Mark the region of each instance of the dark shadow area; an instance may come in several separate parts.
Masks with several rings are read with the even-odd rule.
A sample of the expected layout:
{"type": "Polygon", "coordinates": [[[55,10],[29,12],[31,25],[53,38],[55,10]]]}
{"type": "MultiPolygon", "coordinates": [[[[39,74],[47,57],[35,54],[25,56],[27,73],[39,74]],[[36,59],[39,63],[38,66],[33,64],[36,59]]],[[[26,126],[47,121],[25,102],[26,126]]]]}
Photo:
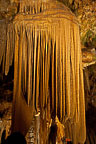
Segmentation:
{"type": "Polygon", "coordinates": [[[20,133],[18,132],[16,132],[14,133],[7,137],[7,138],[4,142],[4,139],[2,143],[1,141],[1,144],[26,144],[26,140],[24,136],[20,133]]]}

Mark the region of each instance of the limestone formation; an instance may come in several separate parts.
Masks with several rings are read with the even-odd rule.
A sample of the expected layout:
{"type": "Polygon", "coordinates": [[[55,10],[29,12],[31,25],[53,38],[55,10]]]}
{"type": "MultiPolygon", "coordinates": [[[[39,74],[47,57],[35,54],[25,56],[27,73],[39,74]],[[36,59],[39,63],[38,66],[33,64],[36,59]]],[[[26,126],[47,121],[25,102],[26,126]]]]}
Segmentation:
{"type": "MultiPolygon", "coordinates": [[[[19,2],[18,7],[18,12],[11,23],[9,23],[7,33],[7,46],[5,51],[5,55],[0,55],[0,64],[3,59],[5,62],[5,73],[7,76],[10,67],[14,60],[14,87],[13,106],[13,110],[12,131],[19,131],[26,135],[32,121],[33,116],[40,111],[41,122],[41,126],[45,126],[40,128],[41,141],[45,144],[47,140],[47,136],[44,136],[47,130],[47,122],[49,122],[57,116],[59,118],[60,122],[64,124],[65,129],[66,133],[65,135],[72,140],[74,144],[80,143],[84,143],[86,138],[85,115],[84,87],[83,82],[82,60],[81,55],[81,51],[79,31],[79,25],[76,17],[72,14],[70,10],[61,3],[54,0],[25,0],[19,2]]],[[[0,49],[3,51],[3,48],[0,49]]]]}

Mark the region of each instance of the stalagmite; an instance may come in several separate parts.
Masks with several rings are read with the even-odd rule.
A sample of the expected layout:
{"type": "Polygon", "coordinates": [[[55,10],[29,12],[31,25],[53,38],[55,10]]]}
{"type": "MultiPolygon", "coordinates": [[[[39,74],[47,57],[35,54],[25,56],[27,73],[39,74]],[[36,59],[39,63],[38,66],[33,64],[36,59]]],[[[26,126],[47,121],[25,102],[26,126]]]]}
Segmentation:
{"type": "Polygon", "coordinates": [[[12,131],[19,131],[26,135],[30,126],[33,117],[40,111],[40,136],[42,143],[46,143],[48,139],[48,135],[44,136],[44,134],[49,132],[49,127],[46,126],[51,124],[52,119],[58,118],[60,122],[64,124],[65,130],[65,135],[72,140],[74,144],[80,143],[84,143],[86,137],[85,114],[84,88],[83,83],[83,77],[81,51],[80,47],[79,26],[78,22],[74,15],[70,11],[69,9],[65,7],[62,3],[56,1],[48,0],[39,0],[35,1],[31,0],[23,0],[19,2],[20,7],[19,11],[12,21],[8,26],[7,37],[7,45],[5,53],[0,56],[0,63],[1,65],[2,56],[5,64],[3,69],[5,69],[5,74],[8,75],[9,68],[12,64],[14,55],[14,84],[13,107],[12,131]]]}

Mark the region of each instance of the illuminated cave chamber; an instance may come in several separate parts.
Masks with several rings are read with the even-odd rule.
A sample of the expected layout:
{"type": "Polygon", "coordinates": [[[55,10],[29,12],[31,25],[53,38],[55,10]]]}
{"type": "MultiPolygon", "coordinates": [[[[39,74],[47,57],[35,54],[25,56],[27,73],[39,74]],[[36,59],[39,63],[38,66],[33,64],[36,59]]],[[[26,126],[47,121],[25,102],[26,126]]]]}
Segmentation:
{"type": "MultiPolygon", "coordinates": [[[[65,7],[62,3],[56,1],[46,0],[26,0],[19,2],[18,12],[11,23],[8,25],[7,38],[6,58],[5,67],[5,73],[7,76],[10,67],[14,57],[14,85],[13,108],[12,131],[20,131],[25,135],[29,129],[33,116],[40,111],[41,126],[40,130],[41,140],[44,144],[47,139],[44,133],[47,132],[47,123],[49,122],[57,116],[60,122],[64,124],[65,128],[65,133],[66,137],[71,139],[74,144],[80,143],[84,143],[86,137],[85,118],[85,110],[84,93],[83,78],[82,65],[81,52],[79,32],[79,25],[77,20],[75,16],[71,13],[69,9],[65,7]],[[45,129],[42,128],[43,124],[44,124],[45,129]]],[[[1,62],[3,58],[4,52],[1,56],[1,62]]]]}

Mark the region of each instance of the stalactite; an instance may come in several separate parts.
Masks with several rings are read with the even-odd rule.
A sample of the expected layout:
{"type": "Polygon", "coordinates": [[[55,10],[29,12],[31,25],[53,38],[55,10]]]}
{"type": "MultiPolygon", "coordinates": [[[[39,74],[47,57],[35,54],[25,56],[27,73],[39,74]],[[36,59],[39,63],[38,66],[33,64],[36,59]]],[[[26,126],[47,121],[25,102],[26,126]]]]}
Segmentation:
{"type": "Polygon", "coordinates": [[[17,32],[17,28],[15,26],[15,51],[14,62],[16,65],[14,71],[14,82],[15,80],[14,87],[14,93],[16,93],[16,89],[18,81],[18,70],[17,72],[18,68],[18,53],[19,45],[18,47],[19,43],[18,45],[19,41],[19,37],[17,32]]]}
{"type": "Polygon", "coordinates": [[[55,96],[54,89],[54,53],[55,39],[55,34],[54,30],[55,30],[52,26],[51,28],[51,32],[53,29],[53,33],[52,46],[52,67],[51,65],[52,69],[52,112],[54,109],[54,94],[55,96]]]}
{"type": "Polygon", "coordinates": [[[10,66],[11,66],[13,62],[14,52],[14,44],[15,46],[14,42],[15,40],[14,36],[15,38],[14,33],[14,27],[11,23],[12,27],[11,26],[12,31],[11,36],[12,43],[11,41],[12,45],[12,48],[10,54],[10,58],[11,56],[10,61],[10,66]]]}
{"type": "Polygon", "coordinates": [[[57,59],[58,47],[58,42],[59,44],[58,39],[58,34],[59,32],[57,27],[55,27],[56,34],[55,32],[56,38],[56,45],[55,54],[55,58],[56,62],[55,62],[56,64],[55,68],[56,78],[55,76],[56,82],[55,81],[56,85],[56,99],[55,97],[56,101],[55,103],[56,105],[56,116],[57,114],[58,102],[57,91],[58,87],[57,86],[57,59]]]}
{"type": "Polygon", "coordinates": [[[43,79],[42,66],[43,68],[42,61],[42,42],[43,44],[42,37],[42,29],[40,32],[41,38],[40,36],[41,44],[40,45],[41,49],[40,60],[41,58],[40,65],[40,103],[41,101],[40,106],[42,112],[43,104],[43,86],[42,81],[43,83],[43,79]]]}
{"type": "Polygon", "coordinates": [[[43,107],[44,109],[45,99],[45,82],[44,84],[45,72],[44,65],[45,61],[44,57],[45,49],[45,34],[46,33],[42,32],[42,38],[43,36],[42,43],[42,77],[43,79],[42,84],[43,98],[43,107]]]}
{"type": "Polygon", "coordinates": [[[22,51],[23,49],[22,55],[23,53],[23,67],[24,65],[23,71],[24,75],[23,80],[24,81],[23,84],[23,89],[24,95],[27,91],[27,43],[26,34],[26,30],[24,30],[23,43],[23,47],[22,51]]]}
{"type": "MultiPolygon", "coordinates": [[[[4,60],[4,56],[6,58],[5,54],[6,55],[6,38],[8,38],[6,37],[6,32],[7,32],[7,25],[6,25],[6,20],[2,20],[0,22],[1,31],[0,31],[1,33],[0,33],[1,35],[0,35],[0,65],[2,65],[3,62],[3,59],[4,61],[7,59],[4,60]],[[2,36],[2,34],[4,35],[2,36]]],[[[4,70],[5,70],[5,66],[4,66],[4,70]]],[[[3,72],[3,69],[2,72],[3,72]]],[[[4,64],[5,65],[5,64],[4,64]]]]}
{"type": "Polygon", "coordinates": [[[37,59],[37,69],[36,82],[36,109],[38,112],[38,106],[39,92],[39,87],[40,79],[39,75],[40,71],[40,63],[39,65],[40,59],[40,31],[38,34],[38,46],[37,59]]]}
{"type": "Polygon", "coordinates": [[[65,46],[66,52],[66,58],[65,62],[66,68],[66,111],[69,118],[70,116],[70,41],[69,43],[70,39],[70,26],[68,22],[68,21],[65,20],[65,27],[66,25],[65,30],[65,36],[67,35],[67,37],[65,37],[65,44],[66,42],[65,46]]]}
{"type": "Polygon", "coordinates": [[[63,84],[62,91],[62,112],[63,120],[64,122],[65,112],[65,30],[64,32],[65,26],[64,28],[62,23],[62,25],[63,29],[61,33],[62,33],[63,37],[62,35],[62,43],[61,41],[62,45],[62,86],[63,84]]]}
{"type": "Polygon", "coordinates": [[[71,92],[72,90],[71,95],[71,117],[74,117],[75,116],[76,102],[76,95],[75,86],[76,88],[75,83],[75,64],[74,66],[75,62],[74,51],[74,46],[73,35],[74,37],[73,32],[73,24],[70,32],[71,38],[71,84],[72,82],[71,87],[71,92]]]}
{"type": "Polygon", "coordinates": [[[9,30],[10,26],[9,25],[7,36],[7,45],[6,54],[6,58],[5,71],[5,75],[7,75],[9,70],[9,63],[10,57],[9,59],[10,46],[10,41],[11,43],[10,38],[10,31],[9,30]]]}
{"type": "Polygon", "coordinates": [[[74,39],[75,53],[75,57],[76,59],[75,64],[76,74],[75,72],[76,79],[75,77],[76,81],[76,100],[77,110],[76,108],[77,112],[77,122],[79,119],[79,115],[80,117],[79,111],[80,113],[79,108],[79,56],[80,58],[79,53],[79,46],[77,42],[78,41],[77,36],[77,28],[75,25],[74,30],[74,39]]]}
{"type": "Polygon", "coordinates": [[[18,70],[19,72],[18,71],[19,76],[18,81],[18,96],[22,95],[21,94],[21,82],[22,68],[22,47],[23,39],[23,35],[22,26],[19,26],[19,30],[18,28],[20,34],[19,37],[19,46],[18,59],[18,63],[19,61],[18,66],[18,70]]]}
{"type": "Polygon", "coordinates": [[[9,29],[10,32],[9,37],[10,41],[11,39],[10,44],[9,57],[10,57],[9,62],[9,67],[11,65],[12,57],[12,48],[13,50],[12,45],[12,31],[13,29],[11,24],[10,26],[10,31],[9,29]]]}
{"type": "Polygon", "coordinates": [[[34,28],[34,40],[35,38],[34,47],[34,69],[33,67],[34,71],[33,86],[33,106],[34,108],[35,100],[35,93],[36,95],[35,90],[36,83],[35,85],[36,78],[35,80],[36,76],[36,56],[37,42],[37,33],[34,28]]]}
{"type": "MultiPolygon", "coordinates": [[[[47,98],[48,93],[47,88],[47,81],[48,77],[47,76],[48,66],[47,62],[48,56],[48,34],[46,32],[45,45],[45,67],[44,65],[45,69],[44,67],[45,71],[45,81],[44,79],[45,83],[45,105],[47,106],[47,98]]],[[[46,108],[45,114],[47,115],[47,107],[46,108]]],[[[46,117],[47,117],[48,116],[46,116],[46,117]]]]}
{"type": "MultiPolygon", "coordinates": [[[[45,102],[46,106],[46,118],[47,120],[47,116],[48,114],[48,118],[50,118],[50,112],[51,114],[50,107],[50,98],[49,85],[49,80],[50,66],[50,61],[51,47],[51,41],[49,37],[49,34],[47,37],[47,41],[46,39],[47,43],[47,54],[46,52],[47,56],[46,58],[47,58],[46,62],[47,60],[46,65],[46,104],[45,102]],[[48,106],[47,107],[47,105],[48,105],[48,106]]],[[[50,31],[50,30],[49,29],[49,31],[50,31]]],[[[48,34],[48,33],[47,32],[47,34],[48,34]]],[[[49,119],[48,119],[48,120],[49,120],[49,119]]]]}
{"type": "MultiPolygon", "coordinates": [[[[61,39],[62,35],[60,36],[61,31],[58,36],[59,36],[59,41],[60,43],[58,47],[60,51],[59,54],[60,52],[59,57],[60,61],[59,59],[60,63],[58,69],[59,69],[59,73],[60,85],[60,90],[59,88],[60,93],[59,91],[60,97],[59,95],[60,99],[59,98],[60,103],[59,106],[60,104],[60,120],[62,120],[62,43],[61,39]],[[60,45],[60,49],[59,47],[60,45]]],[[[60,27],[61,29],[61,24],[60,27]]]]}
{"type": "Polygon", "coordinates": [[[2,59],[2,73],[6,72],[5,71],[5,52],[2,59]]]}
{"type": "MultiPolygon", "coordinates": [[[[22,91],[25,96],[25,42],[24,44],[25,40],[24,38],[25,36],[25,29],[23,32],[23,41],[24,41],[22,45],[23,45],[22,48],[23,46],[22,53],[22,70],[23,68],[22,75],[22,91]]],[[[24,29],[24,28],[23,27],[23,29],[24,29]]]]}
{"type": "MultiPolygon", "coordinates": [[[[2,59],[6,59],[5,65],[5,74],[8,74],[9,68],[12,63],[14,55],[14,85],[13,108],[13,115],[16,117],[13,117],[12,124],[14,131],[20,129],[21,130],[25,127],[24,131],[26,131],[29,127],[31,119],[33,115],[40,110],[40,115],[41,127],[44,121],[44,127],[40,128],[41,136],[43,136],[43,132],[47,133],[47,122],[49,122],[50,124],[51,118],[55,120],[55,116],[59,118],[60,122],[67,126],[66,130],[68,137],[74,141],[74,144],[77,142],[84,142],[86,136],[85,119],[85,107],[83,85],[83,76],[82,67],[80,59],[81,59],[80,47],[80,43],[78,23],[76,19],[72,13],[65,7],[62,4],[58,5],[58,2],[47,1],[47,2],[40,1],[40,3],[31,1],[29,3],[24,1],[22,4],[20,1],[20,13],[14,17],[13,23],[9,24],[8,28],[7,37],[7,46],[5,56],[5,58],[4,57],[3,49],[1,52],[0,60],[0,64],[2,59]],[[25,123],[25,126],[21,126],[17,124],[19,120],[16,116],[20,116],[19,110],[23,111],[24,108],[24,111],[21,116],[25,123]],[[24,114],[27,116],[24,118],[24,114]],[[54,116],[50,115],[54,114],[54,116]],[[80,129],[82,132],[81,134],[80,129]]],[[[46,137],[42,137],[43,144],[47,139],[46,137]]]]}
{"type": "Polygon", "coordinates": [[[46,73],[48,74],[46,74],[47,80],[47,93],[48,91],[49,85],[48,87],[49,81],[49,77],[50,69],[50,65],[51,53],[51,39],[49,38],[47,42],[48,46],[48,52],[47,56],[48,54],[47,58],[47,62],[48,68],[46,73]]]}
{"type": "Polygon", "coordinates": [[[30,103],[30,101],[32,93],[32,88],[31,84],[32,80],[31,77],[32,79],[32,70],[31,57],[32,51],[31,53],[32,44],[32,40],[31,42],[32,36],[31,28],[28,28],[27,30],[28,44],[28,106],[30,103]]]}

